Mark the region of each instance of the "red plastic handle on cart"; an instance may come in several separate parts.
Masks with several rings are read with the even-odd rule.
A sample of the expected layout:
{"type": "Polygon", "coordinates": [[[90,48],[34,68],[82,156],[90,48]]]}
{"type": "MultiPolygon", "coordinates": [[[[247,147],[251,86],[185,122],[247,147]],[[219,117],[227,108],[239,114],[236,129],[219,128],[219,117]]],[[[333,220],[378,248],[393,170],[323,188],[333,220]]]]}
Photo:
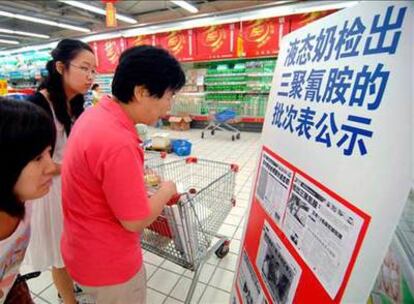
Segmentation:
{"type": "Polygon", "coordinates": [[[178,193],[177,193],[173,195],[168,202],[167,205],[170,206],[177,204],[179,200],[180,199],[182,194],[178,193]]]}
{"type": "Polygon", "coordinates": [[[231,164],[230,167],[233,172],[237,173],[239,170],[239,166],[236,164],[231,164]]]}
{"type": "Polygon", "coordinates": [[[198,159],[195,157],[188,157],[187,159],[186,157],[186,162],[187,164],[192,163],[197,163],[198,159]]]}

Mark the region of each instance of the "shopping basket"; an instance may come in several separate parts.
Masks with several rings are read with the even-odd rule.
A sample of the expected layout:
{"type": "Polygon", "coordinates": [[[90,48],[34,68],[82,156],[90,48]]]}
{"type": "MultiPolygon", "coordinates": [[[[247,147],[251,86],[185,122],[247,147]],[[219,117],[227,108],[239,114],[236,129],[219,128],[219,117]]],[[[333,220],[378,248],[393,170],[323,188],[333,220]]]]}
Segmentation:
{"type": "Polygon", "coordinates": [[[154,172],[159,172],[163,180],[171,180],[176,183],[179,194],[168,203],[161,214],[142,234],[142,247],[147,250],[185,268],[195,272],[185,303],[190,303],[202,267],[210,255],[214,252],[219,258],[223,258],[228,252],[230,242],[226,237],[216,234],[235,203],[234,195],[235,183],[235,177],[238,170],[237,165],[189,157],[150,168],[154,172]],[[213,244],[213,238],[219,240],[213,244]]]}

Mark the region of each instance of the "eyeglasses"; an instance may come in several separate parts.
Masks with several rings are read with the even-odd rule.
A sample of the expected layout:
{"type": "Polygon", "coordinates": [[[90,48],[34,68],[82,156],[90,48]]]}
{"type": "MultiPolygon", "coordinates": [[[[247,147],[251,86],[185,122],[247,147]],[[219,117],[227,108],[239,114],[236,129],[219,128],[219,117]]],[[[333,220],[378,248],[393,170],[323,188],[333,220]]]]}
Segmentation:
{"type": "Polygon", "coordinates": [[[95,77],[97,73],[98,72],[94,69],[92,69],[88,67],[84,66],[80,66],[72,64],[69,64],[72,66],[76,68],[77,68],[82,71],[82,73],[86,74],[87,75],[92,75],[90,76],[95,77]]]}

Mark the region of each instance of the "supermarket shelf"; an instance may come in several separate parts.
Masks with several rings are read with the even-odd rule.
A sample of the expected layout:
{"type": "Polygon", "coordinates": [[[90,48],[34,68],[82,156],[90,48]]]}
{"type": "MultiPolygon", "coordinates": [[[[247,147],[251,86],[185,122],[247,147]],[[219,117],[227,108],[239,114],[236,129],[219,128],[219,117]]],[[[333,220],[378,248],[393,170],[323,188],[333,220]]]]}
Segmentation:
{"type": "Polygon", "coordinates": [[[269,91],[207,91],[204,93],[209,94],[269,94],[269,91]]]}
{"type": "Polygon", "coordinates": [[[239,82],[214,82],[208,83],[210,82],[205,82],[205,85],[208,86],[225,85],[242,85],[246,84],[246,81],[241,81],[239,82]]]}
{"type": "MultiPolygon", "coordinates": [[[[263,123],[264,121],[264,117],[241,117],[240,120],[240,122],[245,123],[263,123]]],[[[195,121],[207,121],[211,118],[210,117],[209,115],[198,114],[196,115],[190,114],[191,118],[195,121]]],[[[163,119],[168,120],[171,115],[167,115],[163,117],[163,119]]]]}
{"type": "Polygon", "coordinates": [[[238,76],[245,76],[248,74],[244,73],[228,73],[224,74],[206,74],[207,77],[221,77],[238,76]]]}
{"type": "Polygon", "coordinates": [[[243,101],[237,100],[206,100],[206,103],[243,103],[243,101]]]}
{"type": "Polygon", "coordinates": [[[246,75],[250,77],[268,77],[273,76],[273,73],[247,73],[246,75]]]}
{"type": "Polygon", "coordinates": [[[180,92],[179,94],[178,92],[176,96],[181,96],[179,95],[188,96],[204,96],[206,92],[180,92]]]}

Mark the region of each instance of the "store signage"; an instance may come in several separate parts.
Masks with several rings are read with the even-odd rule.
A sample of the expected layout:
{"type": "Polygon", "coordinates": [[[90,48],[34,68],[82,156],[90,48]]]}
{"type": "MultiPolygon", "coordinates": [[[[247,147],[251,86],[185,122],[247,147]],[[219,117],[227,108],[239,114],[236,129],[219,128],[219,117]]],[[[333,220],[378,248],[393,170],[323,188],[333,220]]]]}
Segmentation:
{"type": "Polygon", "coordinates": [[[279,50],[279,43],[282,37],[289,32],[289,23],[285,22],[285,18],[272,18],[270,19],[265,19],[243,22],[241,28],[244,46],[245,56],[248,57],[269,56],[273,56],[277,54],[279,50]]]}
{"type": "Polygon", "coordinates": [[[287,17],[290,27],[289,32],[295,31],[296,30],[306,25],[319,19],[329,15],[335,12],[335,10],[328,10],[326,11],[320,11],[302,14],[298,15],[294,15],[287,17]]]}
{"type": "Polygon", "coordinates": [[[5,79],[0,79],[0,96],[4,96],[7,95],[8,91],[8,89],[7,80],[5,79]]]}
{"type": "Polygon", "coordinates": [[[179,60],[182,61],[186,61],[193,60],[193,53],[194,43],[193,30],[189,29],[191,30],[175,31],[164,33],[160,33],[156,35],[156,44],[161,47],[167,50],[179,60]]]}
{"type": "Polygon", "coordinates": [[[110,3],[106,3],[106,26],[109,27],[116,27],[117,25],[116,13],[116,9],[113,3],[109,2],[110,3]]]}
{"type": "Polygon", "coordinates": [[[413,21],[414,3],[409,1],[387,2],[363,2],[355,7],[341,11],[306,26],[288,35],[283,39],[272,84],[262,135],[262,145],[239,262],[240,267],[235,279],[233,302],[248,303],[327,303],[365,303],[373,286],[409,192],[412,175],[412,105],[414,98],[412,83],[414,25],[413,21]]]}
{"type": "Polygon", "coordinates": [[[236,38],[238,34],[238,29],[235,24],[226,24],[224,25],[219,25],[200,28],[195,29],[196,41],[196,45],[195,52],[197,61],[198,60],[218,59],[225,58],[231,58],[236,56],[236,38]]]}
{"type": "Polygon", "coordinates": [[[156,43],[155,36],[154,34],[150,35],[141,35],[133,37],[130,37],[126,39],[127,48],[143,45],[150,45],[155,46],[156,43]]]}
{"type": "Polygon", "coordinates": [[[119,58],[121,54],[125,48],[125,42],[123,38],[117,38],[119,39],[114,39],[92,42],[91,44],[96,56],[97,60],[97,71],[100,73],[110,73],[114,72],[116,67],[118,64],[119,58]]]}

